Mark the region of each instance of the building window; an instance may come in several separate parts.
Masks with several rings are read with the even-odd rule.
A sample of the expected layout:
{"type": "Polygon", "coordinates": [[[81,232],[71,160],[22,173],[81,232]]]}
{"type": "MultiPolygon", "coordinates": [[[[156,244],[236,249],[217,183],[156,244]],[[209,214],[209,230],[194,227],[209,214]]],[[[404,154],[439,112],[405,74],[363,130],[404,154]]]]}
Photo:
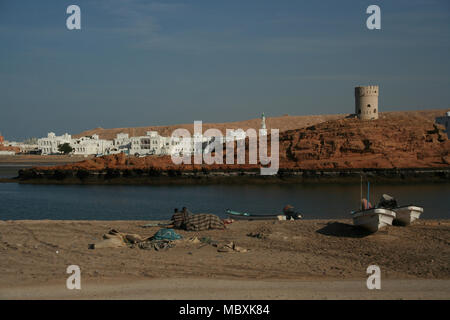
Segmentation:
{"type": "Polygon", "coordinates": [[[376,113],[377,109],[376,111],[376,107],[373,112],[374,113],[376,113]]]}
{"type": "Polygon", "coordinates": [[[369,108],[372,106],[369,104],[366,106],[369,108]]]}

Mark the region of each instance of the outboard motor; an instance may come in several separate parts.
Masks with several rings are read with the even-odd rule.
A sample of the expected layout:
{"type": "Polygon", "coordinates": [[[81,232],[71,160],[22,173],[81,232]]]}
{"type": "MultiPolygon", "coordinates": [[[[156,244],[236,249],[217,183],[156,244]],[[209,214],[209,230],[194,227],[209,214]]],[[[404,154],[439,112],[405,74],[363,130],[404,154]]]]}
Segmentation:
{"type": "Polygon", "coordinates": [[[301,219],[303,218],[300,212],[296,212],[294,211],[294,207],[290,205],[286,205],[283,210],[284,215],[286,216],[286,220],[288,220],[295,219],[293,220],[301,219]]]}
{"type": "Polygon", "coordinates": [[[379,203],[378,203],[377,207],[381,208],[392,209],[398,207],[397,202],[395,198],[389,195],[385,194],[383,194],[380,199],[379,203]]]}

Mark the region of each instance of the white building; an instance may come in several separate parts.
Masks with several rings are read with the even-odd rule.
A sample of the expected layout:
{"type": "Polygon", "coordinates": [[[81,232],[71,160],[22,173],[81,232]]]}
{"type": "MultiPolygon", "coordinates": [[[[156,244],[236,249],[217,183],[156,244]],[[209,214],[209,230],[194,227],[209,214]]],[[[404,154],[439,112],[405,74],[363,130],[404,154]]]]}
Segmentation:
{"type": "Polygon", "coordinates": [[[121,146],[128,145],[130,143],[130,139],[128,134],[124,133],[118,133],[115,139],[114,140],[114,146],[121,146]]]}
{"type": "Polygon", "coordinates": [[[72,139],[71,135],[67,134],[67,133],[61,136],[56,136],[54,132],[49,132],[46,138],[42,138],[38,139],[38,143],[37,147],[41,152],[42,155],[61,154],[57,147],[67,142],[73,149],[72,154],[79,155],[90,155],[105,154],[113,145],[113,141],[100,139],[98,135],[94,135],[80,138],[76,139],[72,139]]]}
{"type": "Polygon", "coordinates": [[[225,137],[224,142],[231,142],[245,139],[246,137],[246,133],[245,131],[241,129],[236,129],[238,130],[227,130],[226,136],[225,137]]]}
{"type": "Polygon", "coordinates": [[[93,155],[106,154],[109,149],[113,146],[113,141],[109,140],[99,139],[98,135],[95,134],[91,136],[83,137],[77,139],[73,139],[70,144],[73,149],[73,154],[78,155],[93,155]]]}
{"type": "Polygon", "coordinates": [[[193,143],[191,138],[172,137],[165,137],[161,136],[155,131],[148,131],[145,136],[131,137],[130,140],[129,154],[138,156],[145,155],[164,155],[181,154],[187,152],[187,150],[192,151],[193,149],[193,143]]]}
{"type": "Polygon", "coordinates": [[[37,144],[27,144],[21,143],[17,145],[20,149],[20,152],[23,153],[27,153],[36,152],[38,149],[39,148],[37,144]]]}
{"type": "Polygon", "coordinates": [[[130,140],[129,154],[138,156],[143,155],[158,154],[161,147],[161,141],[160,137],[157,132],[153,131],[146,132],[146,136],[131,137],[130,140]]]}
{"type": "Polygon", "coordinates": [[[450,112],[449,110],[446,114],[446,115],[439,117],[436,118],[436,122],[439,124],[443,125],[445,127],[445,131],[450,139],[450,112]]]}
{"type": "Polygon", "coordinates": [[[131,147],[131,140],[128,134],[124,133],[119,133],[114,140],[113,145],[107,152],[107,154],[111,154],[124,153],[128,154],[131,147]]]}
{"type": "Polygon", "coordinates": [[[58,146],[63,144],[65,143],[69,143],[69,145],[72,141],[71,135],[70,135],[66,133],[61,136],[57,136],[52,132],[48,133],[48,134],[46,138],[42,138],[38,139],[38,147],[40,151],[41,149],[41,154],[45,155],[54,154],[59,154],[58,146]]]}
{"type": "Polygon", "coordinates": [[[10,141],[4,141],[3,145],[5,146],[16,147],[20,149],[20,153],[28,153],[32,151],[36,151],[38,149],[38,145],[36,144],[27,144],[22,142],[10,141]]]}
{"type": "Polygon", "coordinates": [[[166,153],[164,154],[177,155],[194,155],[196,151],[200,153],[202,149],[203,144],[209,140],[208,138],[198,134],[194,134],[194,136],[190,137],[167,137],[165,143],[165,148],[161,151],[166,153]],[[196,148],[194,147],[197,142],[200,145],[196,148]]]}

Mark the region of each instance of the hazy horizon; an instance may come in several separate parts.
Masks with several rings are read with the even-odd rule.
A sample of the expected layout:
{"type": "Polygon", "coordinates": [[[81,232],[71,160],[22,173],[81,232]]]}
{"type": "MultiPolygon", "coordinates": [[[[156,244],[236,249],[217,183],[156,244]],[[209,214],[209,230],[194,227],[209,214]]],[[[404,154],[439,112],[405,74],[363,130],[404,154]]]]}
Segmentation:
{"type": "Polygon", "coordinates": [[[450,97],[450,3],[444,0],[382,1],[245,1],[188,1],[92,0],[34,2],[5,0],[0,3],[0,85],[1,89],[0,116],[0,132],[9,140],[46,136],[47,132],[76,134],[96,127],[109,128],[155,126],[191,123],[195,120],[219,123],[255,119],[264,111],[267,117],[351,113],[354,109],[354,86],[375,84],[380,86],[379,112],[449,108],[450,97]],[[367,30],[366,25],[366,8],[373,3],[381,7],[381,30],[367,30]],[[72,3],[81,7],[81,30],[66,30],[67,8],[72,3]]]}

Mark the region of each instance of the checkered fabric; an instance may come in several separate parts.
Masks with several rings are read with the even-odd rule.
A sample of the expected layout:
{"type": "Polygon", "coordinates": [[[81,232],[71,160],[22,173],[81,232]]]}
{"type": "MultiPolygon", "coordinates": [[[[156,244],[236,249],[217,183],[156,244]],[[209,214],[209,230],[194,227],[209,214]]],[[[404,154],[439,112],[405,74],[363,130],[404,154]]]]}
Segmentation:
{"type": "Polygon", "coordinates": [[[185,221],[185,229],[189,231],[199,231],[211,229],[224,229],[225,227],[223,222],[218,216],[211,214],[196,214],[188,217],[185,221]]]}

